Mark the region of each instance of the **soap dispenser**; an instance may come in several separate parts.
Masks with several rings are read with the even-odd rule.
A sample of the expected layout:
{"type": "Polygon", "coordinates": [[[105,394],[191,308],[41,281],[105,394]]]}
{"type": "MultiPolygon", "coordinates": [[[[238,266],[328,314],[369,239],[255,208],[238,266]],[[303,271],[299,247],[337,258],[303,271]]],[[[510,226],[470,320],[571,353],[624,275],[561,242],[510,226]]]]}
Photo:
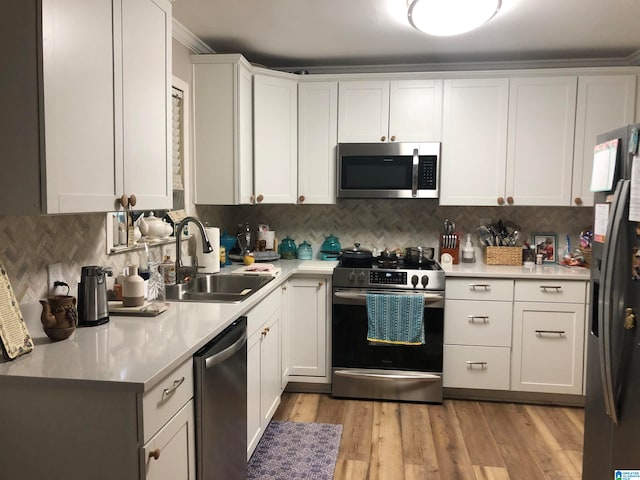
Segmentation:
{"type": "Polygon", "coordinates": [[[467,263],[475,263],[475,250],[472,244],[471,239],[471,234],[466,234],[466,243],[462,250],[462,262],[467,263]]]}

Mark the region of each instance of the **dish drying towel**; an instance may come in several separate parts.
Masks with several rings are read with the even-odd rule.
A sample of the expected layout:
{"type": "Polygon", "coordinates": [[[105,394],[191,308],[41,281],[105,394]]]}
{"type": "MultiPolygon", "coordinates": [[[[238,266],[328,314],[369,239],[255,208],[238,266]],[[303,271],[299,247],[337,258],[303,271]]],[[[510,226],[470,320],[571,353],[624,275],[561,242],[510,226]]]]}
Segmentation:
{"type": "Polygon", "coordinates": [[[398,345],[420,345],[425,343],[424,326],[424,299],[422,294],[406,294],[402,295],[386,294],[377,294],[367,293],[366,302],[368,322],[367,340],[371,342],[398,345]]]}

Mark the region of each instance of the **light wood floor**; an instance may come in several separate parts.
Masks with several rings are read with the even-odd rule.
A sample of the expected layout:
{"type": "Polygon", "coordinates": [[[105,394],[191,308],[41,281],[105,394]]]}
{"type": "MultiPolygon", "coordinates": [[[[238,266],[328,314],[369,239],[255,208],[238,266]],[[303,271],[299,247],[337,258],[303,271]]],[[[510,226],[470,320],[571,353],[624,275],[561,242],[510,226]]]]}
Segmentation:
{"type": "Polygon", "coordinates": [[[285,393],[274,420],[343,424],[343,431],[334,480],[374,479],[379,480],[556,480],[581,479],[583,428],[584,422],[583,409],[505,403],[447,400],[441,405],[434,405],[335,399],[323,394],[285,393]]]}

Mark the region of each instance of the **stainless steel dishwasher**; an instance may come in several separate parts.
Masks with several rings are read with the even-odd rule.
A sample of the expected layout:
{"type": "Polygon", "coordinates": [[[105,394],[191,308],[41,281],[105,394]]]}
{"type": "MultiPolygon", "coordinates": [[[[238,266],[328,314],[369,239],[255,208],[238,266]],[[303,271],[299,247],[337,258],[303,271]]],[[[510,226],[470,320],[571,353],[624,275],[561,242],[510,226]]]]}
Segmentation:
{"type": "Polygon", "coordinates": [[[198,480],[227,479],[245,479],[247,474],[247,354],[246,317],[240,317],[194,355],[195,393],[196,470],[198,480]]]}

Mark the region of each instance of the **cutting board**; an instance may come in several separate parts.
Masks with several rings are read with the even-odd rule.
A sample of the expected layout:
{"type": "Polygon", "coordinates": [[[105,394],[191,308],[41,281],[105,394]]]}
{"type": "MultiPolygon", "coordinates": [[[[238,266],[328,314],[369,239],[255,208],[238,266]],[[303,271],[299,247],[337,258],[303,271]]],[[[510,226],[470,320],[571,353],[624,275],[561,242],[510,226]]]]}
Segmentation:
{"type": "Polygon", "coordinates": [[[232,274],[241,275],[263,275],[276,276],[281,273],[282,268],[278,266],[271,264],[259,263],[255,263],[247,266],[242,266],[230,273],[232,274]]]}
{"type": "Polygon", "coordinates": [[[135,307],[124,307],[121,301],[108,301],[108,312],[119,315],[146,316],[156,316],[170,308],[168,303],[161,303],[145,301],[143,305],[135,307]]]}

